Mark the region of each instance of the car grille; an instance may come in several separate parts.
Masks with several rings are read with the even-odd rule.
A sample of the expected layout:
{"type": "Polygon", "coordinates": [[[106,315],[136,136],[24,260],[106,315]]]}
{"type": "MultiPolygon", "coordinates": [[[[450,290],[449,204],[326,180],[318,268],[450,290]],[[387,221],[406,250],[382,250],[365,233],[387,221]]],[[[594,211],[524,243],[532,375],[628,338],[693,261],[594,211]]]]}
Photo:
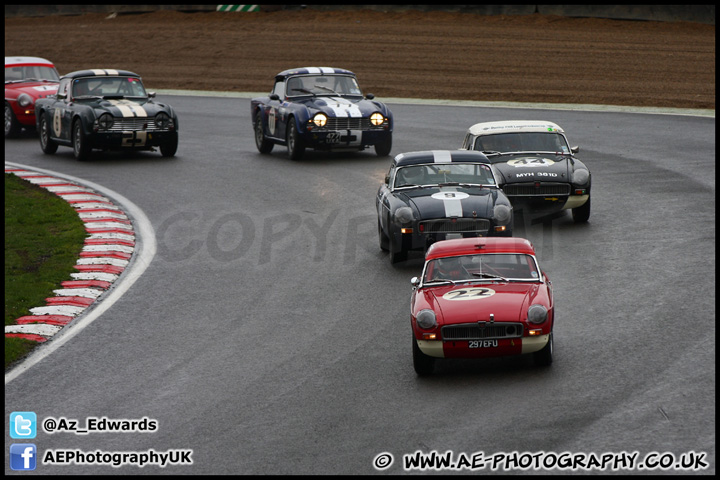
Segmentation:
{"type": "Polygon", "coordinates": [[[504,193],[509,196],[535,196],[558,195],[570,195],[570,184],[552,183],[541,183],[538,185],[534,183],[522,183],[520,184],[507,184],[503,186],[504,193]]]}
{"type": "Polygon", "coordinates": [[[332,131],[337,130],[362,130],[383,129],[383,126],[372,126],[370,122],[369,118],[350,117],[342,118],[332,117],[334,118],[328,118],[326,125],[323,129],[332,131]]]}
{"type": "Polygon", "coordinates": [[[151,132],[162,131],[166,131],[169,129],[158,129],[155,123],[154,118],[150,117],[134,117],[130,118],[126,117],[116,117],[115,116],[113,126],[108,130],[112,132],[135,131],[147,131],[151,132]]]}
{"type": "Polygon", "coordinates": [[[420,222],[419,228],[421,233],[427,234],[436,233],[475,233],[486,234],[489,230],[491,222],[487,219],[463,218],[456,219],[447,219],[431,220],[420,222]]]}
{"type": "Polygon", "coordinates": [[[447,325],[441,328],[442,338],[447,341],[458,340],[502,339],[503,338],[518,338],[522,337],[524,327],[522,323],[505,323],[507,322],[489,324],[485,322],[480,322],[480,324],[465,324],[447,325]]]}

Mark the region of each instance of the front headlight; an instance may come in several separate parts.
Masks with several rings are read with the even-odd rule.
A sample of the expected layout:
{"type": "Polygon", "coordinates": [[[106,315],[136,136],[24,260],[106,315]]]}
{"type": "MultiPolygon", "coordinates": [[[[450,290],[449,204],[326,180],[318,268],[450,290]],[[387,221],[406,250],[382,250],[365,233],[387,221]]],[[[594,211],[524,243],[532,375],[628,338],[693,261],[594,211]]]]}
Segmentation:
{"type": "Polygon", "coordinates": [[[98,121],[98,125],[100,129],[104,130],[108,130],[113,126],[114,122],[112,115],[108,113],[104,113],[99,117],[98,121]]]}
{"type": "Polygon", "coordinates": [[[511,218],[512,210],[509,206],[502,204],[495,206],[493,212],[494,217],[498,225],[504,225],[508,223],[511,218]]]}
{"type": "Polygon", "coordinates": [[[19,95],[17,99],[18,105],[24,108],[29,106],[33,104],[33,100],[32,99],[28,94],[24,93],[23,93],[19,95]]]}
{"type": "Polygon", "coordinates": [[[312,122],[318,127],[324,127],[327,123],[328,117],[323,113],[318,113],[313,117],[312,122]]]}
{"type": "Polygon", "coordinates": [[[370,120],[371,124],[375,126],[379,126],[383,124],[385,121],[385,117],[381,114],[382,113],[376,112],[370,116],[370,120]]]}
{"type": "Polygon", "coordinates": [[[171,121],[170,117],[166,113],[162,112],[155,117],[155,124],[157,128],[161,130],[167,129],[171,126],[171,121]]]}
{"type": "Polygon", "coordinates": [[[394,216],[396,223],[402,224],[406,224],[412,222],[414,218],[412,210],[410,207],[399,207],[396,211],[394,216]]]}
{"type": "Polygon", "coordinates": [[[582,169],[578,170],[574,170],[572,178],[573,179],[573,183],[577,185],[584,185],[588,182],[589,178],[589,174],[588,170],[582,169]]]}
{"type": "Polygon", "coordinates": [[[436,316],[432,310],[428,309],[424,309],[417,314],[416,320],[417,324],[420,328],[428,330],[434,328],[437,324],[436,320],[436,316]]]}
{"type": "Polygon", "coordinates": [[[538,304],[533,304],[528,309],[527,318],[528,322],[535,324],[540,324],[546,321],[548,312],[546,308],[542,305],[538,304]]]}

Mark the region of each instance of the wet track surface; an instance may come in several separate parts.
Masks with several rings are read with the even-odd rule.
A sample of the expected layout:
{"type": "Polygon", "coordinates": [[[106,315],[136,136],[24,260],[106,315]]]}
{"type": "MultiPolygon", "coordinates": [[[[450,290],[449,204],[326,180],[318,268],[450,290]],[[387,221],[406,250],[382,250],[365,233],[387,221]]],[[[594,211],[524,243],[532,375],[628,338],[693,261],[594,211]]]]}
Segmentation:
{"type": "MultiPolygon", "coordinates": [[[[283,146],[264,156],[255,149],[249,115],[249,99],[160,96],[178,110],[181,128],[177,158],[167,160],[156,153],[99,155],[88,162],[76,162],[69,148],[61,147],[54,156],[44,156],[34,135],[5,142],[6,161],[56,171],[102,185],[133,201],[153,223],[158,249],[153,262],[123,297],[70,341],[5,386],[6,419],[12,411],[34,411],[41,418],[157,419],[157,432],[37,435],[38,451],[66,448],[111,452],[192,449],[193,465],[168,467],[38,466],[38,474],[128,474],[364,474],[377,472],[372,463],[378,454],[389,451],[395,460],[384,472],[403,473],[402,455],[417,452],[546,452],[601,453],[704,452],[712,474],[715,467],[715,118],[658,115],[390,104],[397,120],[392,154],[416,150],[458,148],[468,126],[477,122],[506,119],[544,119],[560,124],[593,174],[593,209],[588,225],[574,225],[569,214],[538,224],[517,223],[514,234],[531,239],[556,290],[555,363],[545,370],[525,358],[440,362],[434,377],[417,379],[412,367],[409,318],[410,280],[423,266],[419,256],[393,267],[378,246],[374,197],[391,161],[370,151],[349,155],[308,152],[303,162],[288,161],[283,146]]],[[[6,447],[15,442],[6,432],[6,447]]]]}

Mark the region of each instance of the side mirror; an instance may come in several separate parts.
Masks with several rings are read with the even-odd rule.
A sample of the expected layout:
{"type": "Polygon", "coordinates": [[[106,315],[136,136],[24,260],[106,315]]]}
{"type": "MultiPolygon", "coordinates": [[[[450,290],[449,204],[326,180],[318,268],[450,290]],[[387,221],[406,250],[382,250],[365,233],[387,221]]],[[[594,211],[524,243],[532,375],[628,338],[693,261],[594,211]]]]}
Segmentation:
{"type": "Polygon", "coordinates": [[[571,152],[574,153],[578,153],[580,151],[580,147],[578,146],[575,146],[571,147],[571,152]]]}
{"type": "Polygon", "coordinates": [[[384,182],[387,186],[389,183],[389,174],[386,174],[385,179],[384,177],[384,182]]]}
{"type": "Polygon", "coordinates": [[[156,92],[148,92],[148,98],[155,98],[156,96],[156,92]]]}
{"type": "Polygon", "coordinates": [[[410,281],[413,287],[417,287],[418,286],[420,282],[418,277],[412,277],[410,281]]]}
{"type": "Polygon", "coordinates": [[[279,95],[275,93],[271,93],[269,96],[269,99],[272,100],[279,100],[279,95]]]}
{"type": "Polygon", "coordinates": [[[365,98],[369,100],[373,100],[375,98],[374,95],[375,94],[368,93],[365,98]]]}

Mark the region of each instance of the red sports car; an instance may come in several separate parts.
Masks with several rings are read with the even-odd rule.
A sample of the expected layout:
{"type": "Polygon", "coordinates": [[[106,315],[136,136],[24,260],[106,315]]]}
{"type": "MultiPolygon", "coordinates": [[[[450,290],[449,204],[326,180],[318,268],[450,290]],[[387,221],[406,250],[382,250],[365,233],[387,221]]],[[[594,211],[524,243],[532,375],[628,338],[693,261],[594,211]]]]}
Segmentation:
{"type": "Polygon", "coordinates": [[[538,264],[533,245],[525,238],[479,237],[438,241],[427,250],[422,277],[412,279],[411,317],[413,362],[416,373],[422,376],[432,374],[436,358],[483,358],[527,354],[533,354],[536,363],[546,366],[552,364],[554,311],[552,284],[538,264]]]}
{"type": "Polygon", "coordinates": [[[33,57],[15,56],[17,57],[5,57],[5,138],[18,136],[23,127],[35,128],[35,113],[34,106],[37,99],[57,94],[59,75],[53,63],[43,58],[33,57]]]}

